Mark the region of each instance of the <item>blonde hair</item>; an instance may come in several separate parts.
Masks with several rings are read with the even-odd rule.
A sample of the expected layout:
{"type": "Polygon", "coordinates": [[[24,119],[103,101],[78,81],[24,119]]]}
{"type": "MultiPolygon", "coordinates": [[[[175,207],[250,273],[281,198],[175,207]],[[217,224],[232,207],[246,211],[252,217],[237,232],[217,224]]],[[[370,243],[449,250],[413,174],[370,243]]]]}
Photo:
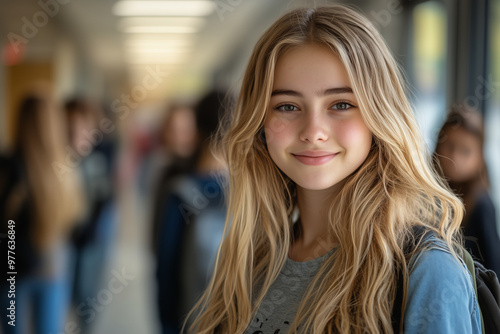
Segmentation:
{"type": "Polygon", "coordinates": [[[256,45],[246,70],[239,98],[231,121],[219,144],[223,147],[229,170],[229,188],[226,236],[221,245],[216,263],[216,269],[208,288],[189,316],[195,319],[190,331],[198,333],[242,333],[248,328],[263,298],[285,263],[292,238],[292,213],[295,205],[294,184],[271,160],[261,135],[271,93],[276,62],[286,50],[309,43],[315,43],[329,47],[345,66],[364,121],[374,138],[372,147],[365,161],[346,181],[329,212],[329,227],[335,239],[340,241],[340,246],[322,266],[307,290],[291,328],[295,331],[321,333],[385,333],[392,332],[391,315],[394,302],[398,273],[402,274],[407,284],[409,256],[404,252],[404,246],[412,236],[412,227],[419,225],[432,230],[447,243],[454,256],[460,248],[458,233],[464,205],[450,191],[435,171],[406,96],[398,66],[380,35],[369,21],[354,10],[341,4],[313,9],[298,9],[286,14],[269,28],[256,45]]]}
{"type": "MultiPolygon", "coordinates": [[[[62,112],[57,108],[48,92],[39,89],[29,93],[23,101],[19,110],[14,150],[22,160],[25,171],[26,177],[17,187],[17,193],[22,193],[25,199],[30,199],[32,215],[34,222],[31,237],[37,249],[42,251],[66,237],[74,225],[79,219],[83,209],[83,199],[79,180],[75,171],[65,176],[64,180],[59,180],[52,163],[65,161],[64,150],[67,139],[62,112]]],[[[9,210],[16,210],[11,206],[9,210]]]]}

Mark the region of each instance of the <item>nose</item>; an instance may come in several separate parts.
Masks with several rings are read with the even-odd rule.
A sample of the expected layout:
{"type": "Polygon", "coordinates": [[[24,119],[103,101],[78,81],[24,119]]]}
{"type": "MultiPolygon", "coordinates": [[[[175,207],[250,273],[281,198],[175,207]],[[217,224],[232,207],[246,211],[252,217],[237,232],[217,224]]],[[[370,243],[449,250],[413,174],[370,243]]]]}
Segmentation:
{"type": "Polygon", "coordinates": [[[299,139],[302,141],[312,143],[323,142],[328,140],[328,134],[327,121],[321,113],[315,113],[311,112],[304,115],[303,124],[301,130],[299,134],[299,139]]]}

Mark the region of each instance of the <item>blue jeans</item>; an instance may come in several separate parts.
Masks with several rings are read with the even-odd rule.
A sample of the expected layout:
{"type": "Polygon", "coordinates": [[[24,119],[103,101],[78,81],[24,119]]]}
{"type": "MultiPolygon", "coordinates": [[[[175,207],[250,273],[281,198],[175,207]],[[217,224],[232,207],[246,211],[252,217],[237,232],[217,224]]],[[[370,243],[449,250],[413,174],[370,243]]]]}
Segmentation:
{"type": "Polygon", "coordinates": [[[9,319],[2,311],[2,326],[4,334],[27,334],[31,332],[29,328],[33,327],[33,333],[42,334],[57,334],[64,333],[64,328],[68,311],[70,306],[71,286],[72,277],[68,262],[64,264],[67,269],[57,277],[49,278],[34,276],[30,276],[17,279],[15,283],[15,297],[9,300],[8,295],[9,287],[2,284],[0,297],[1,309],[6,311],[10,304],[11,300],[15,300],[15,326],[8,325],[9,319]]]}
{"type": "MultiPolygon", "coordinates": [[[[92,240],[81,247],[75,250],[75,276],[73,290],[73,303],[77,307],[86,301],[86,298],[97,295],[102,286],[102,280],[104,276],[104,272],[108,264],[112,248],[114,244],[116,225],[117,220],[115,203],[111,201],[104,206],[98,219],[96,235],[92,240]]],[[[77,317],[77,321],[81,334],[90,333],[92,324],[81,317],[77,317]]]]}

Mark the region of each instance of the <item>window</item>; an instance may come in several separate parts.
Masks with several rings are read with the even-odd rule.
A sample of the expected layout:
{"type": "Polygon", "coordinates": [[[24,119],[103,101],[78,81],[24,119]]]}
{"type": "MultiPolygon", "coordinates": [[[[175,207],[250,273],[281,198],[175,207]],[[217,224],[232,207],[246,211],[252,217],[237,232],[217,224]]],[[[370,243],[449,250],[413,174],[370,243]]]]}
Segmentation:
{"type": "Polygon", "coordinates": [[[488,166],[491,185],[491,193],[496,207],[497,215],[497,227],[499,222],[500,212],[500,167],[500,131],[498,130],[500,125],[500,27],[500,1],[490,1],[488,35],[488,62],[486,76],[483,80],[486,106],[485,115],[485,134],[486,138],[485,149],[485,155],[488,166]]]}
{"type": "Polygon", "coordinates": [[[413,93],[412,98],[417,120],[430,150],[434,150],[438,132],[446,115],[446,75],[447,41],[447,18],[445,6],[441,2],[435,1],[428,1],[414,6],[411,14],[412,22],[412,30],[409,47],[410,55],[408,72],[413,93]]]}

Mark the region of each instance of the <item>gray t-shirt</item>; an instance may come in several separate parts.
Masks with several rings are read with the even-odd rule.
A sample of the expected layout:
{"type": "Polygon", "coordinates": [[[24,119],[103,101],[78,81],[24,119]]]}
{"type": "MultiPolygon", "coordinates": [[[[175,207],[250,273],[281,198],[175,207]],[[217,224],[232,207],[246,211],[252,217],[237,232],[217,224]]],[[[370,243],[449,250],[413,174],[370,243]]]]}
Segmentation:
{"type": "MultiPolygon", "coordinates": [[[[479,309],[470,273],[463,261],[457,262],[443,241],[433,237],[434,245],[416,255],[415,260],[410,271],[408,297],[404,318],[404,333],[408,334],[423,333],[481,333],[481,321],[479,309]]],[[[276,280],[271,286],[250,326],[246,329],[246,334],[283,334],[288,333],[304,294],[324,259],[333,253],[335,249],[319,258],[305,262],[298,263],[288,259],[283,269],[276,280]]]]}
{"type": "Polygon", "coordinates": [[[335,250],[335,248],[322,256],[312,260],[303,262],[296,262],[288,258],[282,270],[275,281],[271,285],[262,302],[252,322],[246,331],[246,334],[281,334],[288,333],[298,310],[298,308],[307,289],[324,260],[328,258],[335,250]]]}

